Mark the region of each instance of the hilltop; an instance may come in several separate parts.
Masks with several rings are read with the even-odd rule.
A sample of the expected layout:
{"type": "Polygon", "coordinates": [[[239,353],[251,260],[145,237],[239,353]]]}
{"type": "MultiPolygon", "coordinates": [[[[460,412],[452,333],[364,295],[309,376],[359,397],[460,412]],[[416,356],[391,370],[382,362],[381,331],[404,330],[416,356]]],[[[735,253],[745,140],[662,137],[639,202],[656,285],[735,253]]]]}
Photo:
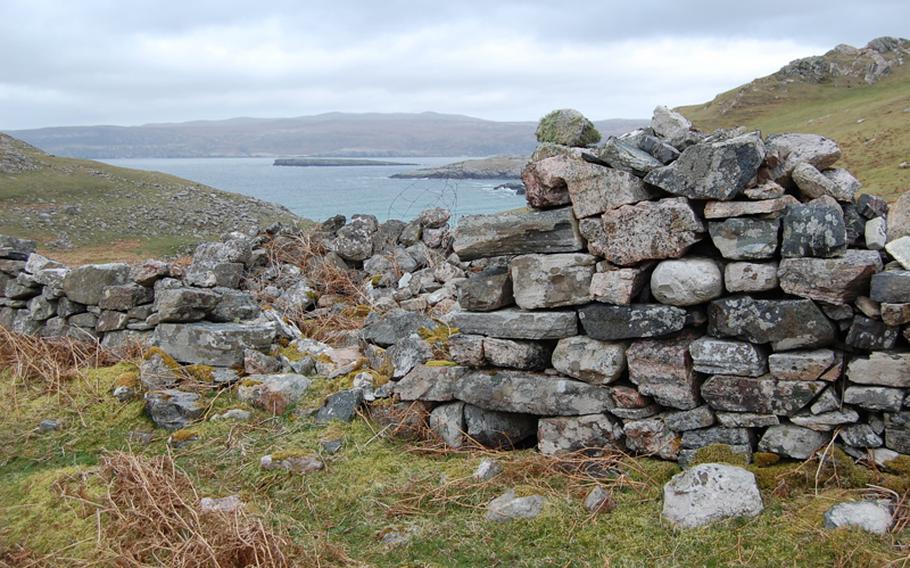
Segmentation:
{"type": "Polygon", "coordinates": [[[886,37],[873,40],[863,49],[841,44],[823,55],[796,60],[772,74],[718,95],[711,102],[679,108],[698,128],[704,130],[741,125],[761,130],[765,134],[797,131],[821,134],[837,140],[843,151],[843,164],[857,175],[864,185],[864,191],[892,199],[910,188],[910,170],[900,165],[910,160],[910,71],[910,40],[886,37]]]}
{"type": "Polygon", "coordinates": [[[300,219],[282,207],[251,198],[218,190],[170,175],[115,167],[97,162],[52,156],[15,138],[0,133],[0,233],[36,239],[44,249],[54,249],[57,258],[71,250],[69,258],[78,262],[82,257],[98,263],[105,260],[176,253],[191,245],[231,230],[280,221],[294,223],[300,219]],[[71,255],[78,249],[78,256],[71,255]]]}
{"type": "MultiPolygon", "coordinates": [[[[9,133],[53,154],[84,158],[146,158],[288,156],[376,158],[418,156],[489,156],[499,154],[530,155],[536,145],[534,134],[537,121],[499,122],[460,115],[433,113],[335,113],[287,118],[239,118],[216,121],[201,121],[133,126],[95,126],[61,127],[14,131],[9,133]]],[[[629,119],[601,120],[595,124],[603,135],[619,134],[647,124],[647,120],[629,119]]]]}

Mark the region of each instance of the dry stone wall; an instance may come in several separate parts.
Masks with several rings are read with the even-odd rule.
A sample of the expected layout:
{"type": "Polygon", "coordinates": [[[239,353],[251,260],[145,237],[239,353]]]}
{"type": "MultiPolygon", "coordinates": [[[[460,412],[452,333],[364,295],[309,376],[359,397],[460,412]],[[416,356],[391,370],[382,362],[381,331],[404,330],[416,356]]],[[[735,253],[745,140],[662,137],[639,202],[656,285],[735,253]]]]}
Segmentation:
{"type": "MultiPolygon", "coordinates": [[[[910,380],[910,238],[888,239],[888,206],[882,199],[859,193],[860,184],[848,171],[834,167],[841,153],[835,141],[809,134],[762,135],[735,129],[700,134],[680,114],[658,107],[650,127],[593,146],[577,147],[578,131],[561,134],[550,124],[523,176],[530,208],[526,211],[464,218],[455,232],[453,250],[467,265],[467,278],[457,284],[459,306],[447,319],[461,333],[451,338],[451,357],[462,366],[443,370],[418,367],[397,384],[400,398],[432,401],[431,424],[456,445],[466,440],[450,433],[480,431],[476,422],[496,420],[507,435],[499,443],[516,446],[535,442],[542,453],[613,448],[685,461],[700,447],[723,443],[748,456],[758,449],[797,459],[806,458],[835,437],[856,458],[873,454],[879,460],[910,452],[910,414],[907,397],[910,380]]],[[[563,122],[579,124],[574,113],[563,122]]]]}

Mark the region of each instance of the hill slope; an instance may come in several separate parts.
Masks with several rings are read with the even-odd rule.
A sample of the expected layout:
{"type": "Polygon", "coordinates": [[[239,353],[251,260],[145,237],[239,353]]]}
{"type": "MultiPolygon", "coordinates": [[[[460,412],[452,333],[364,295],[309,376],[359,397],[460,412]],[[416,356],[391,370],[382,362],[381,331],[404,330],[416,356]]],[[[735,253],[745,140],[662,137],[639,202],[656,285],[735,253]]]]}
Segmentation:
{"type": "MultiPolygon", "coordinates": [[[[243,118],[218,121],[201,121],[171,124],[154,124],[130,127],[106,126],[66,127],[13,131],[9,133],[53,154],[86,158],[151,158],[206,157],[284,156],[289,155],[367,157],[407,156],[486,156],[498,154],[530,155],[536,144],[534,133],[537,122],[497,122],[465,116],[434,113],[406,114],[366,113],[362,114],[328,113],[323,115],[269,119],[243,118]]],[[[646,120],[617,119],[597,122],[603,135],[618,134],[647,124],[646,120]]]]}
{"type": "Polygon", "coordinates": [[[227,231],[277,221],[296,222],[300,219],[283,208],[251,198],[221,191],[193,182],[165,174],[120,168],[96,162],[51,156],[15,138],[0,133],[0,233],[35,239],[44,248],[55,248],[54,257],[61,258],[61,251],[77,250],[79,255],[69,257],[77,263],[82,257],[98,261],[175,253],[189,245],[208,239],[227,231]]]}
{"type": "Polygon", "coordinates": [[[741,125],[761,130],[765,134],[784,132],[808,132],[821,134],[837,140],[843,151],[842,165],[858,176],[864,185],[864,191],[892,199],[910,188],[910,169],[899,167],[902,162],[910,161],[910,40],[880,37],[861,49],[840,45],[824,55],[797,60],[773,74],[719,95],[710,102],[678,109],[702,130],[741,125]]]}

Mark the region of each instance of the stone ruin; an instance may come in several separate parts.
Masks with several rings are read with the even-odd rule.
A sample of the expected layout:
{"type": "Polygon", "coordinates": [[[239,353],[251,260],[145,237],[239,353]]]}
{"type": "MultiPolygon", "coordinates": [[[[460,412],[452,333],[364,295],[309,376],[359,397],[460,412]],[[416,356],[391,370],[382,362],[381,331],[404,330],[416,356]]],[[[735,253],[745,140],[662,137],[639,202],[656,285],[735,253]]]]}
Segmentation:
{"type": "Polygon", "coordinates": [[[881,463],[910,452],[910,348],[910,226],[906,212],[859,191],[860,183],[846,170],[833,167],[841,153],[834,141],[809,134],[762,135],[740,130],[699,133],[680,115],[659,106],[649,127],[597,144],[592,124],[575,111],[558,111],[543,120],[539,146],[523,173],[529,209],[462,218],[453,231],[447,211],[430,209],[409,223],[359,216],[330,219],[306,236],[274,226],[256,235],[234,233],[198,247],[189,266],[152,261],[135,266],[111,264],[67,268],[40,255],[32,242],[0,236],[0,325],[18,333],[97,340],[112,350],[134,342],[157,347],[139,369],[147,410],[157,425],[177,429],[199,418],[196,393],[183,391],[175,365],[210,365],[211,379],[251,403],[280,413],[302,397],[314,377],[354,380],[312,410],[317,420],[352,419],[358,406],[387,398],[394,407],[410,411],[451,447],[474,442],[500,448],[536,446],[544,454],[614,449],[686,462],[699,448],[720,443],[748,457],[758,450],[804,460],[833,440],[855,458],[881,463]],[[368,314],[360,327],[338,331],[327,344],[306,337],[293,322],[351,310],[355,303],[368,314]],[[354,295],[321,294],[311,270],[314,264],[343,271],[360,286],[354,295]],[[304,241],[319,243],[322,252],[290,261],[273,253],[304,241]],[[302,357],[287,357],[287,345],[302,357]]]}

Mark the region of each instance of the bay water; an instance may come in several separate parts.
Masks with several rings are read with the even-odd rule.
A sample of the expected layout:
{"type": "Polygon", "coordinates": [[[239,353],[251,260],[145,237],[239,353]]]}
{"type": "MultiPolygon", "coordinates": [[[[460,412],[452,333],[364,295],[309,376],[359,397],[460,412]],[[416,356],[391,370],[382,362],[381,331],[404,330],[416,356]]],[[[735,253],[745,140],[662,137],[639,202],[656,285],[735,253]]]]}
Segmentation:
{"type": "Polygon", "coordinates": [[[437,157],[433,158],[382,158],[386,161],[414,163],[418,165],[372,166],[329,166],[305,167],[273,166],[273,158],[116,159],[101,160],[116,166],[167,173],[227,191],[243,194],[285,206],[299,216],[319,221],[340,213],[349,218],[356,213],[373,214],[381,221],[393,218],[407,221],[414,218],[425,208],[442,207],[452,211],[454,219],[464,215],[495,212],[523,207],[526,199],[509,190],[495,189],[503,180],[390,179],[391,175],[424,167],[434,167],[466,159],[462,157],[437,157]]]}

